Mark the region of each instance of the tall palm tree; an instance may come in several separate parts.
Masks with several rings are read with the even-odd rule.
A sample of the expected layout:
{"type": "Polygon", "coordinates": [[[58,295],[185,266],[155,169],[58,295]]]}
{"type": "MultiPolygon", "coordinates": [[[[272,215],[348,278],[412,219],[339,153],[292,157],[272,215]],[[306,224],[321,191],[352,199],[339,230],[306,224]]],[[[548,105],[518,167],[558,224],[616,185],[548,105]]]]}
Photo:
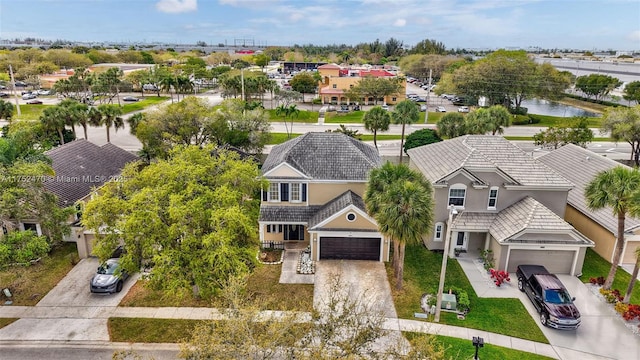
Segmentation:
{"type": "Polygon", "coordinates": [[[492,131],[492,135],[499,134],[504,134],[504,127],[509,127],[511,122],[511,115],[508,110],[503,106],[499,105],[495,105],[488,108],[487,110],[489,126],[490,131],[492,131]]]}
{"type": "Polygon", "coordinates": [[[135,136],[138,125],[145,120],[146,116],[144,112],[139,112],[131,116],[126,120],[129,125],[130,129],[130,133],[135,136]]]}
{"type": "Polygon", "coordinates": [[[446,113],[440,120],[437,124],[437,128],[438,134],[442,137],[450,138],[454,138],[465,134],[466,130],[465,118],[462,114],[458,113],[446,113]]]}
{"type": "Polygon", "coordinates": [[[279,105],[275,110],[275,115],[283,115],[285,119],[285,126],[287,133],[288,138],[291,138],[291,136],[293,125],[293,118],[298,116],[300,111],[295,104],[287,106],[283,105],[279,105]],[[291,128],[288,127],[287,122],[288,117],[291,119],[291,128]]]}
{"type": "Polygon", "coordinates": [[[75,118],[74,122],[82,126],[84,134],[84,138],[88,140],[87,128],[89,124],[89,109],[88,105],[80,103],[74,104],[74,114],[75,118]]]}
{"type": "Polygon", "coordinates": [[[618,165],[617,167],[598,173],[592,181],[586,186],[585,195],[589,209],[595,210],[607,207],[611,208],[614,216],[617,216],[617,239],[615,245],[614,253],[610,270],[603,286],[604,289],[610,289],[614,279],[625,245],[624,231],[625,227],[625,219],[628,214],[637,217],[640,213],[640,206],[634,205],[634,200],[638,198],[640,190],[640,172],[636,169],[629,169],[618,165]]]}
{"type": "MultiPolygon", "coordinates": [[[[175,85],[176,91],[178,94],[185,94],[189,93],[194,90],[193,89],[193,84],[189,78],[189,77],[182,75],[181,76],[177,76],[175,80],[175,85]]],[[[179,99],[179,95],[178,96],[178,101],[179,99]]],[[[183,96],[184,99],[184,95],[183,96]]]]}
{"type": "Polygon", "coordinates": [[[107,142],[110,143],[110,128],[114,127],[116,133],[119,128],[124,128],[124,121],[121,116],[123,113],[122,109],[119,105],[109,104],[103,104],[98,106],[98,110],[102,115],[102,124],[106,126],[107,142]]]}
{"type": "Polygon", "coordinates": [[[160,86],[161,89],[166,92],[170,95],[172,103],[173,103],[173,99],[172,88],[174,88],[176,84],[176,79],[172,75],[168,74],[167,75],[162,77],[159,82],[160,86]]]}
{"type": "Polygon", "coordinates": [[[403,276],[405,247],[407,243],[419,243],[424,235],[430,230],[433,219],[433,210],[432,189],[431,185],[420,172],[411,169],[403,163],[395,165],[387,161],[382,167],[372,170],[369,176],[364,198],[367,210],[375,219],[378,223],[379,229],[383,234],[391,238],[394,244],[393,261],[394,273],[396,284],[396,289],[401,290],[403,276]]]}
{"type": "Polygon", "coordinates": [[[98,108],[91,106],[93,107],[89,107],[87,114],[88,120],[88,124],[91,126],[98,127],[103,125],[103,118],[102,114],[98,109],[98,108]]]}
{"type": "Polygon", "coordinates": [[[630,281],[628,285],[627,290],[622,302],[626,304],[628,304],[630,301],[631,296],[636,283],[638,280],[638,274],[640,270],[640,247],[635,250],[636,261],[632,272],[630,281]]]}
{"type": "Polygon", "coordinates": [[[377,144],[377,131],[388,131],[391,120],[391,114],[386,110],[379,106],[376,106],[366,112],[363,119],[366,130],[373,132],[373,139],[375,148],[378,149],[377,144]]]}
{"type": "Polygon", "coordinates": [[[60,144],[63,145],[65,144],[64,137],[64,131],[66,123],[65,121],[66,117],[66,112],[65,108],[58,106],[54,106],[52,107],[46,108],[40,116],[39,120],[47,132],[48,131],[55,131],[58,135],[60,140],[60,144]]]}
{"type": "Polygon", "coordinates": [[[419,119],[419,109],[413,101],[409,100],[405,100],[398,103],[395,107],[393,114],[393,120],[395,124],[402,124],[401,140],[400,149],[400,163],[402,163],[403,157],[403,147],[405,136],[405,124],[411,124],[416,123],[419,119]]]}

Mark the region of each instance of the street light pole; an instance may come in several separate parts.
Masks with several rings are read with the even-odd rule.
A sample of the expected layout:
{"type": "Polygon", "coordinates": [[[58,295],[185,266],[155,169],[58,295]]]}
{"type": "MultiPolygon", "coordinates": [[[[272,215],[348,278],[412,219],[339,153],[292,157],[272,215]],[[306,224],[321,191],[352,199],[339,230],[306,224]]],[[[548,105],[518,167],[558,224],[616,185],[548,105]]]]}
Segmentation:
{"type": "Polygon", "coordinates": [[[446,231],[444,249],[442,263],[440,276],[434,320],[435,322],[439,322],[441,310],[443,293],[446,271],[450,243],[452,230],[451,227],[453,217],[457,212],[453,204],[450,204],[448,208],[449,212],[446,231]]]}

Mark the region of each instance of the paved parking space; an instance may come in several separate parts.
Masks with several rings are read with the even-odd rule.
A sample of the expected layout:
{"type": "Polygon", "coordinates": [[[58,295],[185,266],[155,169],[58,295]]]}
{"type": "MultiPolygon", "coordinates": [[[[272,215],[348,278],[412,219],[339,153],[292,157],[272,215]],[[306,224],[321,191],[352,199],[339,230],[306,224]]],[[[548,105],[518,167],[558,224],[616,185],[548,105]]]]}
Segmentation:
{"type": "Polygon", "coordinates": [[[92,294],[89,288],[90,280],[95,273],[99,265],[98,258],[88,258],[82,260],[35,306],[51,307],[58,306],[94,306],[113,307],[117,306],[136,281],[139,275],[135,274],[125,281],[123,289],[120,293],[108,294],[92,294]]]}

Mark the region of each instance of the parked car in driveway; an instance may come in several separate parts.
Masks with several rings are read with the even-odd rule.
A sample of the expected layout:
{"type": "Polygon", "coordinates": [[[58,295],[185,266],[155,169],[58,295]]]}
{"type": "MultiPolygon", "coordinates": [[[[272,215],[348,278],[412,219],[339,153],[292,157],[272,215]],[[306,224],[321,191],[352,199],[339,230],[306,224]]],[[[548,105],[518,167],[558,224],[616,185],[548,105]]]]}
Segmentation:
{"type": "Polygon", "coordinates": [[[444,106],[437,106],[435,110],[437,112],[446,112],[446,110],[444,106]]]}
{"type": "Polygon", "coordinates": [[[93,293],[113,293],[121,291],[125,280],[129,277],[129,274],[120,267],[120,258],[110,258],[98,267],[97,272],[90,281],[90,291],[93,293]]]}
{"type": "Polygon", "coordinates": [[[542,325],[557,329],[568,330],[575,330],[580,326],[581,320],[580,313],[574,303],[575,298],[572,298],[560,280],[553,274],[549,273],[544,266],[536,265],[519,265],[516,272],[518,280],[518,289],[526,294],[540,315],[540,320],[542,325]]]}
{"type": "Polygon", "coordinates": [[[136,102],[140,100],[140,99],[135,97],[129,96],[125,96],[122,100],[126,102],[136,102]]]}
{"type": "Polygon", "coordinates": [[[468,113],[470,111],[468,106],[461,106],[458,108],[458,112],[463,113],[468,113]]]}

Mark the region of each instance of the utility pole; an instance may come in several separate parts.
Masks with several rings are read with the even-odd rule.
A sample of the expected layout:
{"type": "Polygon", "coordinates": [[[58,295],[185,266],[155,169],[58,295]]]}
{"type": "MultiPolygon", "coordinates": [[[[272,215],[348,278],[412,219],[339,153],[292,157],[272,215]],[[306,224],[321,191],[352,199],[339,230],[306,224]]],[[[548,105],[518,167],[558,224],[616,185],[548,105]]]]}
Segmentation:
{"type": "Polygon", "coordinates": [[[425,103],[427,107],[426,111],[425,112],[425,124],[428,123],[429,103],[430,94],[431,90],[432,73],[432,69],[429,69],[428,86],[427,90],[427,94],[425,98],[425,103]]]}
{"type": "Polygon", "coordinates": [[[14,92],[14,97],[17,111],[17,115],[19,116],[21,115],[20,104],[19,106],[19,101],[16,89],[14,75],[12,70],[12,66],[13,65],[9,64],[9,69],[12,87],[12,88],[14,92]]]}

